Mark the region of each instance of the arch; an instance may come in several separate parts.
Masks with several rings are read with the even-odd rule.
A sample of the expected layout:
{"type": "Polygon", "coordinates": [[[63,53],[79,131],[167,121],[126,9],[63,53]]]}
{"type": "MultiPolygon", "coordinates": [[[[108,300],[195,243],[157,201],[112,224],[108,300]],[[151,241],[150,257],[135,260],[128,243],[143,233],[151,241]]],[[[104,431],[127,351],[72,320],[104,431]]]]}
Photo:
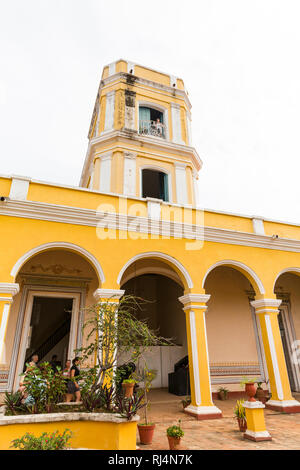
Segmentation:
{"type": "Polygon", "coordinates": [[[33,248],[20,257],[13,267],[10,274],[15,278],[23,265],[31,258],[37,254],[46,251],[56,249],[63,249],[77,253],[81,255],[91,263],[96,272],[98,278],[101,284],[105,282],[105,277],[101,266],[97,259],[90,253],[86,250],[80,246],[71,243],[65,242],[52,242],[43,244],[33,248]]]}
{"type": "Polygon", "coordinates": [[[116,282],[120,285],[123,275],[128,267],[135,262],[141,259],[149,258],[163,260],[175,270],[178,274],[181,279],[183,284],[185,288],[193,288],[193,283],[191,278],[188,272],[180,262],[174,258],[166,254],[159,252],[146,252],[134,256],[124,265],[119,274],[116,282]]]}
{"type": "Polygon", "coordinates": [[[275,286],[277,281],[282,274],[289,273],[295,274],[300,276],[300,268],[298,267],[288,267],[290,268],[286,268],[280,271],[276,277],[273,286],[273,291],[274,293],[275,286]]]}
{"type": "Polygon", "coordinates": [[[209,268],[206,273],[203,279],[202,286],[204,289],[205,282],[208,275],[212,270],[220,266],[224,266],[236,268],[239,271],[246,276],[253,286],[256,291],[260,294],[264,294],[265,290],[263,285],[260,279],[254,271],[246,265],[244,263],[232,260],[223,260],[216,263],[209,268]]]}

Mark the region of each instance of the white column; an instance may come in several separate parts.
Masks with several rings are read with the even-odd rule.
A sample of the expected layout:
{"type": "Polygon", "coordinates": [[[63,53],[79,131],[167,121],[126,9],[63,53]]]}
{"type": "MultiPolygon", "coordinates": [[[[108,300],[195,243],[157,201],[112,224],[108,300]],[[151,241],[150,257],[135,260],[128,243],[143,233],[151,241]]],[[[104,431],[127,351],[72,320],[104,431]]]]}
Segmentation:
{"type": "Polygon", "coordinates": [[[123,190],[123,194],[129,196],[136,196],[136,154],[128,152],[124,152],[124,169],[123,190]]]}
{"type": "Polygon", "coordinates": [[[191,122],[191,116],[189,112],[190,111],[187,111],[186,116],[187,128],[188,140],[188,144],[191,145],[192,145],[192,139],[191,122]]]}
{"type": "Polygon", "coordinates": [[[104,131],[108,131],[113,129],[114,125],[114,120],[115,100],[115,91],[111,91],[106,94],[106,99],[105,118],[105,122],[104,131]]]}
{"type": "Polygon", "coordinates": [[[182,138],[181,130],[180,111],[180,105],[179,105],[175,103],[171,103],[172,126],[173,136],[173,142],[181,144],[183,143],[182,138]]]}
{"type": "Polygon", "coordinates": [[[177,204],[181,204],[183,205],[188,204],[187,186],[186,169],[186,164],[180,163],[175,163],[175,170],[176,186],[177,204]]]}
{"type": "Polygon", "coordinates": [[[195,207],[199,207],[200,203],[199,192],[197,174],[194,170],[193,172],[193,183],[194,199],[194,203],[195,207]]]}
{"type": "Polygon", "coordinates": [[[105,192],[110,192],[111,188],[111,160],[112,156],[111,153],[106,155],[101,156],[100,171],[100,191],[105,192]]]}

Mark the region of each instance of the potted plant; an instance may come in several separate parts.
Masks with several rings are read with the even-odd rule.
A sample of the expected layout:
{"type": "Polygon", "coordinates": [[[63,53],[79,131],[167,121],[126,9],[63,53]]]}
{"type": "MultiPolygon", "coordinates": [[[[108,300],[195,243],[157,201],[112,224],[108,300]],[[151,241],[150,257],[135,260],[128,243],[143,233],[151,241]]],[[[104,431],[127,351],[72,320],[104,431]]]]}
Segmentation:
{"type": "Polygon", "coordinates": [[[228,396],[229,390],[223,387],[220,387],[218,390],[218,399],[221,400],[227,400],[228,398],[228,396]]]}
{"type": "Polygon", "coordinates": [[[126,398],[129,398],[133,396],[133,392],[135,383],[135,380],[131,378],[129,378],[124,380],[123,379],[122,385],[122,389],[123,387],[124,393],[126,398]]]}
{"type": "Polygon", "coordinates": [[[236,418],[238,422],[239,428],[241,432],[245,432],[247,428],[247,424],[246,419],[244,404],[244,400],[237,400],[235,410],[234,408],[234,413],[236,418]]]}
{"type": "Polygon", "coordinates": [[[169,449],[172,450],[177,450],[178,446],[180,445],[181,439],[184,435],[184,432],[180,426],[181,420],[178,420],[178,425],[174,425],[168,428],[167,429],[167,434],[169,445],[169,449]]]}
{"type": "Polygon", "coordinates": [[[143,383],[141,390],[144,396],[144,405],[145,403],[144,412],[144,422],[139,422],[137,426],[139,431],[140,443],[146,445],[148,445],[152,443],[153,436],[155,428],[155,424],[148,421],[148,408],[150,403],[148,399],[148,393],[151,387],[153,381],[157,375],[157,371],[148,369],[146,363],[145,365],[140,373],[136,373],[135,377],[138,381],[143,383]]]}
{"type": "Polygon", "coordinates": [[[255,383],[257,383],[257,379],[255,378],[246,378],[245,376],[241,382],[241,386],[245,386],[245,391],[249,401],[256,401],[254,397],[256,393],[256,390],[255,383]]]}
{"type": "Polygon", "coordinates": [[[257,382],[257,388],[255,396],[256,399],[260,401],[264,404],[266,403],[267,399],[265,392],[266,391],[262,388],[262,384],[266,382],[257,382]]]}
{"type": "Polygon", "coordinates": [[[191,398],[192,397],[188,396],[183,399],[181,401],[182,404],[184,409],[189,405],[191,404],[191,398]]]}

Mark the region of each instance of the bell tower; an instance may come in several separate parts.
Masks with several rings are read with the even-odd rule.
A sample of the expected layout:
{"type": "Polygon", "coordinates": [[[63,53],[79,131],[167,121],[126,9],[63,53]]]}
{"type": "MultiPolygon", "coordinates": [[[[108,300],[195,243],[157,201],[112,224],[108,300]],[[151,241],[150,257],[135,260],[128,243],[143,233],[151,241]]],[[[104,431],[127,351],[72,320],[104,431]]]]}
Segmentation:
{"type": "Polygon", "coordinates": [[[166,203],[194,207],[198,205],[197,194],[197,175],[203,163],[191,143],[191,105],[182,79],[121,59],[104,67],[88,134],[89,144],[80,182],[80,186],[104,193],[142,199],[156,199],[166,203]]]}

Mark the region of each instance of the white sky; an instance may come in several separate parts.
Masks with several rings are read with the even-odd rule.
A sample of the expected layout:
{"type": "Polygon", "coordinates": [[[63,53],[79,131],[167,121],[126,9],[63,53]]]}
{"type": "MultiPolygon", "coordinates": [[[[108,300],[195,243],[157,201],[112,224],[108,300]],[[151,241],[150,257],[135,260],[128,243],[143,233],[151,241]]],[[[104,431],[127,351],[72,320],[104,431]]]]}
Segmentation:
{"type": "Polygon", "coordinates": [[[0,173],[26,175],[38,179],[73,185],[78,185],[87,147],[87,135],[98,86],[103,66],[121,57],[184,78],[193,107],[192,118],[193,143],[204,162],[199,184],[202,207],[292,221],[300,223],[300,186],[299,181],[300,129],[300,31],[299,22],[300,4],[298,0],[165,0],[159,1],[113,0],[0,0],[0,173]]]}

